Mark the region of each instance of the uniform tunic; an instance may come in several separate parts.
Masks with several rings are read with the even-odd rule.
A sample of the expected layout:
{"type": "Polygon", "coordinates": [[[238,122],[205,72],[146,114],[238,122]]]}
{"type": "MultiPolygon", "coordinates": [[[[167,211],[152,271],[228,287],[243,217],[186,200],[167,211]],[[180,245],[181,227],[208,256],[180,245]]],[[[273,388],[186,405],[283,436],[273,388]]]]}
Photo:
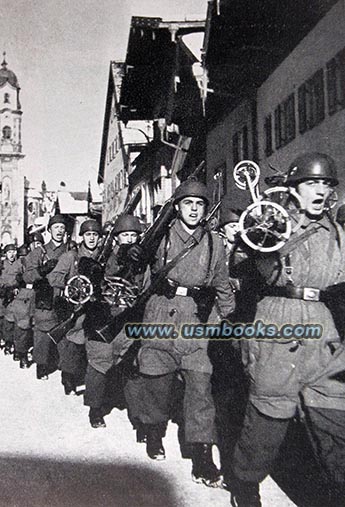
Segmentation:
{"type": "MultiPolygon", "coordinates": [[[[345,368],[345,348],[339,337],[329,310],[323,302],[277,297],[264,297],[258,305],[256,319],[279,326],[286,324],[292,325],[320,324],[324,327],[321,338],[277,338],[251,339],[243,343],[244,362],[250,377],[249,401],[241,434],[235,448],[232,465],[235,476],[245,481],[260,482],[271,471],[286,434],[290,420],[294,416],[302,398],[308,435],[318,460],[330,479],[330,490],[344,498],[345,490],[345,388],[343,380],[345,368]]],[[[290,276],[295,286],[322,289],[344,281],[345,245],[344,232],[337,226],[333,226],[325,217],[317,222],[307,222],[295,235],[301,236],[305,231],[316,230],[312,235],[306,236],[288,250],[288,243],[281,254],[282,268],[275,273],[278,286],[286,286],[290,276]]],[[[329,505],[341,505],[336,501],[331,501],[329,505]]]]}
{"type": "MultiPolygon", "coordinates": [[[[264,297],[258,304],[256,319],[268,324],[273,323],[279,327],[285,324],[293,325],[302,324],[320,324],[323,328],[322,338],[302,338],[295,342],[290,338],[249,340],[244,344],[244,360],[251,379],[250,399],[257,409],[268,416],[282,418],[293,417],[301,390],[307,405],[345,410],[345,384],[330,377],[344,370],[345,360],[345,348],[341,343],[330,312],[324,303],[279,297],[264,297]]],[[[335,227],[325,218],[317,223],[311,221],[298,231],[298,235],[313,228],[317,230],[289,253],[291,267],[294,286],[324,289],[328,286],[344,281],[345,253],[345,239],[343,231],[338,229],[341,245],[337,245],[335,227]]],[[[283,268],[275,285],[285,286],[288,280],[283,258],[283,268]]]]}
{"type": "MultiPolygon", "coordinates": [[[[18,287],[18,283],[17,276],[22,273],[22,266],[17,261],[11,262],[7,259],[3,260],[3,265],[0,277],[0,286],[6,288],[13,288],[18,287]]],[[[12,312],[13,301],[5,307],[4,302],[2,297],[0,300],[0,316],[3,317],[10,322],[14,322],[13,310],[12,312]]]]}
{"type": "MultiPolygon", "coordinates": [[[[234,296],[231,290],[227,272],[225,250],[220,238],[216,233],[211,233],[211,237],[213,253],[210,260],[210,252],[209,237],[206,232],[197,238],[197,244],[167,275],[169,279],[184,287],[193,287],[208,286],[216,289],[216,302],[220,316],[224,318],[234,310],[234,296]]],[[[207,355],[208,339],[186,339],[179,337],[174,340],[145,340],[139,353],[140,372],[155,376],[167,373],[180,368],[208,373],[212,373],[212,366],[207,355]]],[[[144,323],[174,324],[179,328],[182,324],[201,323],[197,305],[192,297],[176,295],[171,299],[162,294],[154,294],[146,305],[144,316],[144,323]]],[[[168,245],[164,239],[158,248],[156,261],[152,269],[153,275],[164,265],[165,250],[167,250],[166,263],[170,261],[180,252],[184,249],[191,236],[183,227],[180,220],[176,220],[170,230],[168,245]]],[[[209,320],[214,323],[217,319],[216,312],[212,312],[209,320]]]]}
{"type": "MultiPolygon", "coordinates": [[[[85,314],[82,314],[76,321],[75,325],[59,343],[58,348],[60,357],[59,366],[63,373],[67,373],[78,376],[82,376],[85,368],[85,346],[86,340],[83,325],[85,314]]],[[[78,262],[83,257],[96,259],[98,255],[98,249],[90,250],[82,243],[77,252],[73,250],[67,252],[60,257],[57,265],[47,276],[49,283],[54,289],[63,291],[69,279],[78,274],[78,262]]]]}
{"type": "MultiPolygon", "coordinates": [[[[137,381],[140,399],[136,395],[137,406],[135,410],[131,410],[131,420],[143,424],[163,426],[169,420],[174,371],[181,370],[185,383],[185,389],[183,403],[183,411],[184,429],[186,442],[195,443],[211,443],[216,442],[215,409],[211,391],[211,381],[212,365],[208,356],[208,338],[195,339],[179,337],[175,339],[163,340],[156,339],[143,341],[138,357],[140,370],[143,375],[137,381]]],[[[234,310],[234,297],[230,287],[227,271],[224,246],[219,236],[199,229],[200,235],[196,237],[196,246],[168,273],[167,277],[181,287],[214,287],[216,294],[216,301],[220,316],[225,317],[234,310]]],[[[177,330],[183,324],[198,323],[202,321],[196,301],[190,296],[176,295],[170,298],[164,291],[157,291],[149,300],[144,313],[144,323],[175,324],[177,330]]],[[[153,274],[183,250],[192,236],[184,229],[180,220],[176,220],[170,229],[169,238],[164,238],[157,252],[157,259],[153,267],[153,274]]],[[[209,318],[209,322],[216,322],[216,311],[209,318]]],[[[126,397],[131,394],[127,388],[126,397]]]]}
{"type": "MultiPolygon", "coordinates": [[[[66,252],[67,247],[66,244],[61,244],[57,245],[51,240],[43,247],[38,247],[28,254],[26,258],[26,268],[23,277],[26,284],[32,284],[36,281],[43,279],[38,270],[39,267],[46,261],[52,259],[59,259],[62,254],[66,252]]],[[[43,332],[51,330],[58,323],[56,315],[54,311],[41,309],[36,308],[34,317],[35,325],[35,329],[38,329],[43,332]]]]}
{"type": "MultiPolygon", "coordinates": [[[[34,316],[34,343],[33,358],[36,363],[40,365],[48,365],[55,354],[54,348],[52,342],[46,333],[56,326],[58,322],[54,310],[42,309],[35,307],[34,316]]],[[[43,279],[38,269],[46,261],[52,259],[58,259],[66,250],[66,245],[62,244],[56,245],[51,239],[45,246],[39,246],[29,253],[26,258],[26,268],[23,274],[23,279],[26,284],[31,285],[35,282],[43,279]]]]}

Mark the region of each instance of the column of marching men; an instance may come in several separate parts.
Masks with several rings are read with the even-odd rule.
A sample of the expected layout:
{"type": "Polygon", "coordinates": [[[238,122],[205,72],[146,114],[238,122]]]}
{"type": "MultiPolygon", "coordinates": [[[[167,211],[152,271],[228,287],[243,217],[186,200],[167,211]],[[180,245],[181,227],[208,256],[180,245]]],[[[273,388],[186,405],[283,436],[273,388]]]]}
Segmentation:
{"type": "Polygon", "coordinates": [[[121,215],[114,224],[112,252],[102,270],[97,262],[103,247],[102,236],[106,232],[95,219],[87,219],[80,228],[80,244],[65,241],[66,225],[64,216],[56,215],[49,220],[50,241],[46,245],[40,232],[30,233],[28,246],[7,245],[4,249],[0,282],[0,345],[6,355],[11,356],[23,370],[35,363],[37,380],[44,381],[59,368],[65,395],[76,394],[79,386],[85,384],[84,404],[89,407],[89,423],[94,429],[106,427],[105,418],[114,407],[126,408],[138,443],[145,443],[148,457],[156,461],[165,460],[164,437],[170,420],[179,424],[178,436],[182,456],[191,460],[193,481],[212,487],[223,487],[231,492],[230,504],[239,507],[261,506],[259,483],[271,472],[292,420],[302,417],[325,484],[325,506],[345,506],[344,484],[345,480],[345,353],[337,310],[345,294],[345,234],[327,210],[327,200],[339,180],[333,158],[321,153],[307,153],[294,160],[285,176],[285,185],[299,194],[305,214],[304,225],[294,233],[281,251],[270,253],[254,252],[241,241],[238,224],[240,215],[226,195],[221,205],[218,232],[212,232],[205,218],[210,204],[208,189],[204,184],[192,179],[182,183],[173,196],[174,217],[155,251],[148,256],[138,243],[144,228],[137,217],[121,215]],[[263,337],[244,340],[210,340],[206,337],[188,338],[132,340],[126,335],[124,326],[108,341],[102,340],[95,330],[122,319],[125,304],[102,301],[101,287],[104,279],[123,278],[139,294],[149,293],[144,305],[138,309],[135,322],[147,324],[173,324],[177,330],[184,324],[218,323],[225,319],[229,322],[291,324],[321,323],[324,332],[319,339],[287,339],[263,337]],[[49,335],[68,314],[63,294],[67,283],[76,275],[88,276],[95,292],[56,346],[49,335]],[[212,449],[215,444],[220,449],[221,470],[214,463],[212,449]]]}

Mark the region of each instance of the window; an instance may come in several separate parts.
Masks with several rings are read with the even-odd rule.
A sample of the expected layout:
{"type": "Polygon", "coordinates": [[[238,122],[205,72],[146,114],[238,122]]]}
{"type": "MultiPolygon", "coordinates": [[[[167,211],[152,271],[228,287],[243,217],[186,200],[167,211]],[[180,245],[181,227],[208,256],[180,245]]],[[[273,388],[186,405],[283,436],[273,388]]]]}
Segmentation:
{"type": "Polygon", "coordinates": [[[266,156],[270,156],[273,152],[273,148],[272,129],[272,116],[270,113],[265,119],[264,123],[265,141],[265,152],[266,156]]]}
{"type": "Polygon", "coordinates": [[[241,143],[240,144],[240,149],[242,156],[241,158],[246,161],[249,157],[248,135],[248,129],[246,125],[245,125],[242,130],[240,138],[241,143]]]}
{"type": "Polygon", "coordinates": [[[330,115],[331,115],[345,107],[345,47],[331,60],[327,64],[327,82],[328,104],[328,110],[330,115]]]}
{"type": "Polygon", "coordinates": [[[293,93],[283,102],[283,109],[284,123],[283,127],[284,135],[284,139],[285,145],[291,141],[295,138],[296,133],[295,110],[295,97],[293,93]]]}
{"type": "Polygon", "coordinates": [[[309,79],[299,87],[298,94],[299,124],[299,132],[302,133],[313,128],[325,119],[325,114],[324,78],[324,73],[322,68],[309,79]]]}
{"type": "Polygon", "coordinates": [[[5,126],[2,131],[3,135],[3,138],[6,139],[11,139],[11,136],[12,132],[10,127],[9,126],[5,126]]]}
{"type": "Polygon", "coordinates": [[[10,103],[10,97],[9,93],[5,93],[4,96],[4,103],[10,103]]]}
{"type": "Polygon", "coordinates": [[[239,150],[239,137],[238,133],[235,133],[232,138],[232,146],[233,158],[233,162],[234,166],[240,161],[239,150]]]}
{"type": "Polygon", "coordinates": [[[232,138],[233,163],[235,165],[242,160],[247,160],[249,157],[249,141],[248,128],[245,124],[242,129],[234,134],[232,138]]]}
{"type": "MultiPolygon", "coordinates": [[[[286,100],[277,106],[274,113],[275,137],[275,145],[276,149],[283,147],[294,139],[296,134],[295,113],[295,98],[293,93],[286,100]]],[[[266,137],[266,155],[271,154],[272,152],[272,140],[270,141],[272,134],[271,132],[272,128],[270,117],[267,117],[265,125],[266,137]]]]}
{"type": "Polygon", "coordinates": [[[282,109],[281,105],[278,105],[274,112],[274,116],[275,120],[274,119],[275,125],[275,145],[276,149],[279,149],[282,145],[282,137],[281,126],[282,124],[281,119],[282,113],[281,109],[282,109]]]}

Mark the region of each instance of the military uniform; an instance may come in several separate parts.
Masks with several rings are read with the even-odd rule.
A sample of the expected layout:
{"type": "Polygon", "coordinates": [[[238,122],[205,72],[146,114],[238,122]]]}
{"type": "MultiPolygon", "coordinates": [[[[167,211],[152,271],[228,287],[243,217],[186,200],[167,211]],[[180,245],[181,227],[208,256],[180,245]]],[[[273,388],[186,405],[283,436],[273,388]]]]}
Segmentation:
{"type": "MultiPolygon", "coordinates": [[[[242,432],[234,453],[233,466],[236,501],[239,506],[261,506],[257,483],[263,480],[271,470],[286,435],[289,423],[301,407],[301,400],[310,439],[316,454],[328,476],[328,481],[332,479],[331,489],[344,498],[345,488],[345,389],[343,379],[345,368],[345,348],[340,339],[330,311],[319,296],[318,292],[345,280],[345,237],[343,231],[326,216],[315,212],[316,218],[308,216],[300,229],[294,233],[278,254],[263,254],[257,261],[257,269],[267,282],[261,289],[262,298],[257,307],[256,320],[268,324],[274,324],[279,328],[285,324],[296,325],[318,324],[322,326],[322,337],[309,338],[304,333],[301,338],[263,336],[258,339],[242,340],[243,360],[250,379],[249,400],[242,432]]],[[[309,154],[298,159],[291,166],[287,181],[290,185],[308,180],[321,186],[329,182],[337,184],[334,162],[322,154],[309,154]]],[[[325,193],[319,189],[319,199],[314,199],[320,210],[325,193]]],[[[339,497],[330,501],[329,505],[338,505],[339,497]]]]}
{"type": "MultiPolygon", "coordinates": [[[[101,427],[105,425],[103,417],[109,412],[114,404],[114,399],[109,392],[112,386],[118,379],[117,370],[113,368],[114,362],[114,343],[106,343],[89,339],[86,346],[88,363],[85,381],[85,389],[84,404],[90,407],[90,422],[93,427],[101,427]]],[[[143,277],[142,275],[129,274],[127,252],[133,243],[127,243],[115,246],[107,261],[104,272],[104,277],[108,278],[125,276],[127,281],[134,285],[141,286],[143,277]]],[[[122,232],[127,233],[132,232],[138,234],[141,232],[141,225],[137,217],[129,215],[123,215],[118,218],[112,231],[112,233],[116,236],[122,232]]],[[[106,317],[101,324],[103,325],[106,318],[115,317],[126,309],[117,304],[111,306],[99,304],[97,309],[106,317]],[[108,309],[108,316],[105,315],[108,309]]],[[[122,386],[116,386],[118,391],[122,389],[122,386]]],[[[90,319],[95,320],[92,314],[90,319]]],[[[94,326],[95,322],[89,322],[94,326]]],[[[133,238],[133,242],[138,238],[133,238]]]]}
{"type": "MultiPolygon", "coordinates": [[[[171,393],[175,372],[179,371],[183,376],[185,387],[183,406],[184,418],[184,430],[186,442],[193,444],[193,477],[197,475],[196,468],[200,471],[200,481],[208,485],[215,484],[219,476],[212,461],[210,444],[216,442],[215,409],[211,392],[212,365],[208,356],[208,338],[195,339],[178,337],[170,340],[143,340],[138,357],[140,371],[144,385],[141,391],[142,396],[137,410],[138,417],[147,430],[147,450],[150,457],[155,458],[164,453],[158,450],[159,437],[164,436],[164,429],[169,417],[171,393]]],[[[175,324],[177,329],[183,324],[218,321],[211,292],[216,294],[216,302],[220,316],[224,318],[234,309],[234,300],[227,274],[224,245],[218,235],[199,228],[195,234],[196,246],[167,274],[168,278],[147,303],[144,314],[144,324],[175,324]]],[[[153,280],[156,273],[178,255],[186,246],[191,236],[182,225],[181,220],[177,219],[170,229],[168,236],[164,238],[159,247],[152,269],[153,280]]],[[[187,191],[192,191],[194,187],[187,187],[187,191]]],[[[204,195],[201,191],[195,197],[204,195]]]]}
{"type": "MultiPolygon", "coordinates": [[[[47,333],[58,323],[56,314],[53,308],[53,298],[51,294],[43,295],[43,298],[38,296],[38,287],[35,291],[34,331],[34,338],[33,359],[38,366],[38,377],[46,375],[51,361],[55,354],[54,345],[47,333]]],[[[46,263],[53,260],[52,267],[62,254],[66,252],[66,244],[56,244],[51,240],[43,247],[38,247],[28,254],[26,258],[26,268],[23,274],[23,279],[29,289],[38,285],[45,279],[45,275],[42,274],[41,267],[46,263]]],[[[49,293],[49,289],[45,292],[49,293]]]]}
{"type": "Polygon", "coordinates": [[[18,266],[19,274],[16,276],[19,283],[18,291],[12,305],[12,311],[14,319],[14,340],[15,350],[19,357],[21,369],[29,367],[29,362],[27,354],[32,343],[32,326],[34,314],[34,291],[22,281],[23,275],[26,268],[26,257],[24,256],[19,258],[15,261],[18,266]]]}
{"type": "MultiPolygon", "coordinates": [[[[66,394],[70,394],[71,392],[75,391],[77,383],[83,379],[85,373],[86,363],[85,349],[86,339],[83,327],[83,323],[86,315],[82,314],[77,320],[74,326],[60,342],[58,346],[59,354],[59,367],[62,372],[62,384],[64,385],[66,394]]],[[[90,250],[82,243],[79,247],[77,252],[73,250],[67,252],[61,256],[56,266],[47,277],[51,286],[57,291],[63,291],[68,280],[79,273],[79,262],[81,258],[96,259],[98,254],[98,249],[90,250]]]]}
{"type": "Polygon", "coordinates": [[[14,345],[14,323],[15,319],[13,310],[15,291],[19,288],[18,275],[21,275],[22,271],[22,265],[17,260],[10,262],[7,258],[3,260],[3,265],[0,277],[0,284],[2,295],[0,299],[0,320],[2,331],[2,336],[5,342],[5,353],[9,353],[14,345]]]}

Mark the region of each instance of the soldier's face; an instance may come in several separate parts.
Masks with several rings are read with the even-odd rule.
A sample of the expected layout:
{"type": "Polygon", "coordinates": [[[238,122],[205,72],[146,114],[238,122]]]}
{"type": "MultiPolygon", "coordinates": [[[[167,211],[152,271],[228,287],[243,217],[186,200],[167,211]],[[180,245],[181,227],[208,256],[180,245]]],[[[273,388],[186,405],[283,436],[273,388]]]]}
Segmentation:
{"type": "Polygon", "coordinates": [[[133,244],[137,242],[138,237],[138,233],[133,231],[126,231],[119,233],[117,236],[117,241],[119,245],[129,244],[133,244]]]}
{"type": "Polygon", "coordinates": [[[235,237],[237,233],[239,230],[239,223],[237,222],[232,222],[225,224],[223,227],[224,233],[226,236],[227,240],[231,243],[233,243],[235,241],[235,237]]]}
{"type": "Polygon", "coordinates": [[[66,228],[64,224],[60,223],[55,223],[50,227],[50,231],[52,239],[58,243],[63,241],[66,230],[66,228]]]}
{"type": "Polygon", "coordinates": [[[34,240],[36,241],[32,241],[29,246],[31,251],[38,247],[43,246],[41,242],[34,240]]]}
{"type": "Polygon", "coordinates": [[[90,249],[88,250],[93,250],[97,247],[100,236],[98,232],[92,231],[88,231],[83,234],[83,240],[85,244],[86,248],[90,249]]]}
{"type": "Polygon", "coordinates": [[[180,200],[175,206],[175,207],[178,212],[179,217],[186,226],[193,229],[193,228],[197,227],[203,217],[204,217],[206,208],[206,204],[204,200],[200,198],[196,197],[187,197],[180,200]]]}
{"type": "Polygon", "coordinates": [[[306,213],[312,216],[320,216],[324,211],[327,198],[329,197],[332,191],[332,187],[329,180],[321,179],[316,179],[314,180],[307,180],[302,182],[298,184],[296,189],[300,197],[302,202],[302,206],[306,211],[306,213]]]}
{"type": "Polygon", "coordinates": [[[14,262],[16,260],[17,254],[16,250],[10,250],[6,252],[6,257],[8,261],[9,259],[9,262],[14,262]]]}

